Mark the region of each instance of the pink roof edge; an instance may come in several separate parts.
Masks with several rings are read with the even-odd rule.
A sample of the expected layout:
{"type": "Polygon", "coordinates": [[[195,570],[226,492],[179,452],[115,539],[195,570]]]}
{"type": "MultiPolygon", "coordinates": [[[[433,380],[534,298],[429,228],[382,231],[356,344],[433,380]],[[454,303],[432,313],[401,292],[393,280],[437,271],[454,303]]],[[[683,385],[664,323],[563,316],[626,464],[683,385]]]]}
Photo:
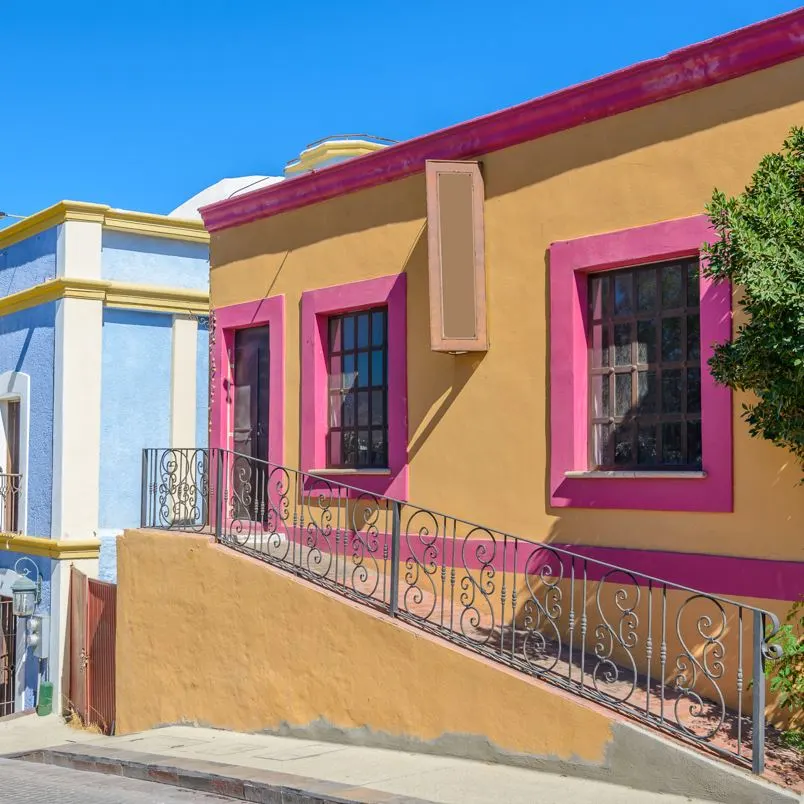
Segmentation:
{"type": "Polygon", "coordinates": [[[207,229],[214,232],[423,172],[426,159],[470,159],[580,125],[708,87],[804,56],[804,7],[672,52],[660,58],[648,60],[556,92],[393,145],[385,149],[329,166],[255,191],[202,207],[200,211],[207,229]]]}

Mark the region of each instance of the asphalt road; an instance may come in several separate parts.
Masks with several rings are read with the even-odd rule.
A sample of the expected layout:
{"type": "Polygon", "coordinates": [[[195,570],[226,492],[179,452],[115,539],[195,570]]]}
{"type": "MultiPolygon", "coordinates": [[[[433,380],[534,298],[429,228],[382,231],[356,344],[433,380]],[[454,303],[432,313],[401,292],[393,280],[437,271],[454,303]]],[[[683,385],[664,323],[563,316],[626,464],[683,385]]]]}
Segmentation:
{"type": "Polygon", "coordinates": [[[196,792],[183,790],[169,786],[108,775],[79,771],[48,765],[0,759],[0,803],[9,804],[168,804],[193,802],[207,804],[232,800],[196,792]]]}

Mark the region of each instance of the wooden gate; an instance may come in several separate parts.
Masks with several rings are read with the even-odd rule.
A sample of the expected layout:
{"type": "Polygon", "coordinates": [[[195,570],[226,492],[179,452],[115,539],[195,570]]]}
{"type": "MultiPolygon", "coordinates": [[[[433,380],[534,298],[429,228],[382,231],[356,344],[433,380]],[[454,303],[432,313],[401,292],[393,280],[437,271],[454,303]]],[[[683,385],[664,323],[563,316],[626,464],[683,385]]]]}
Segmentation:
{"type": "Polygon", "coordinates": [[[70,600],[70,666],[69,695],[70,705],[85,725],[95,725],[108,735],[114,733],[115,715],[115,644],[116,622],[116,585],[89,578],[73,567],[71,573],[70,600]]]}

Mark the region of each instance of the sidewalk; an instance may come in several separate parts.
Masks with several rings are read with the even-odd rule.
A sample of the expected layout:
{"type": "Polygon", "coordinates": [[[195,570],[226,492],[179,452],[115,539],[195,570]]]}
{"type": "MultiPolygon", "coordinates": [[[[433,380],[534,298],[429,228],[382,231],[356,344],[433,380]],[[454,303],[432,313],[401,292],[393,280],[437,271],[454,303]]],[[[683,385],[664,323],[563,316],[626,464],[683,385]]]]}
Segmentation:
{"type": "MultiPolygon", "coordinates": [[[[0,724],[0,755],[19,754],[48,748],[56,751],[56,763],[88,770],[101,770],[95,765],[121,763],[151,770],[149,777],[176,783],[176,771],[186,772],[189,785],[202,776],[275,785],[310,795],[296,801],[424,802],[448,804],[486,804],[499,801],[508,804],[562,804],[567,801],[600,804],[676,804],[693,801],[689,798],[645,792],[598,782],[473,761],[272,736],[244,734],[201,728],[175,726],[123,737],[107,737],[70,728],[55,716],[44,718],[29,716],[0,724]]],[[[278,797],[249,800],[280,801],[278,797]]],[[[217,790],[227,792],[221,782],[217,790]]]]}

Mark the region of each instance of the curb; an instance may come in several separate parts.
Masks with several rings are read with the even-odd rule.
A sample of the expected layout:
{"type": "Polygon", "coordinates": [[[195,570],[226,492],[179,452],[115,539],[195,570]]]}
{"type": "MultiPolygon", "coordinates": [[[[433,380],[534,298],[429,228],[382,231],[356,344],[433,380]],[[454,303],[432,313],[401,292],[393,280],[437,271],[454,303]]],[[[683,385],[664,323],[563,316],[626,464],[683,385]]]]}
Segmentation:
{"type": "Polygon", "coordinates": [[[425,800],[370,789],[294,775],[208,761],[173,757],[167,762],[165,757],[110,748],[96,749],[94,753],[87,753],[87,746],[61,746],[55,748],[38,750],[7,756],[6,759],[53,765],[77,770],[115,775],[138,780],[153,782],[259,804],[432,804],[425,800]]]}

